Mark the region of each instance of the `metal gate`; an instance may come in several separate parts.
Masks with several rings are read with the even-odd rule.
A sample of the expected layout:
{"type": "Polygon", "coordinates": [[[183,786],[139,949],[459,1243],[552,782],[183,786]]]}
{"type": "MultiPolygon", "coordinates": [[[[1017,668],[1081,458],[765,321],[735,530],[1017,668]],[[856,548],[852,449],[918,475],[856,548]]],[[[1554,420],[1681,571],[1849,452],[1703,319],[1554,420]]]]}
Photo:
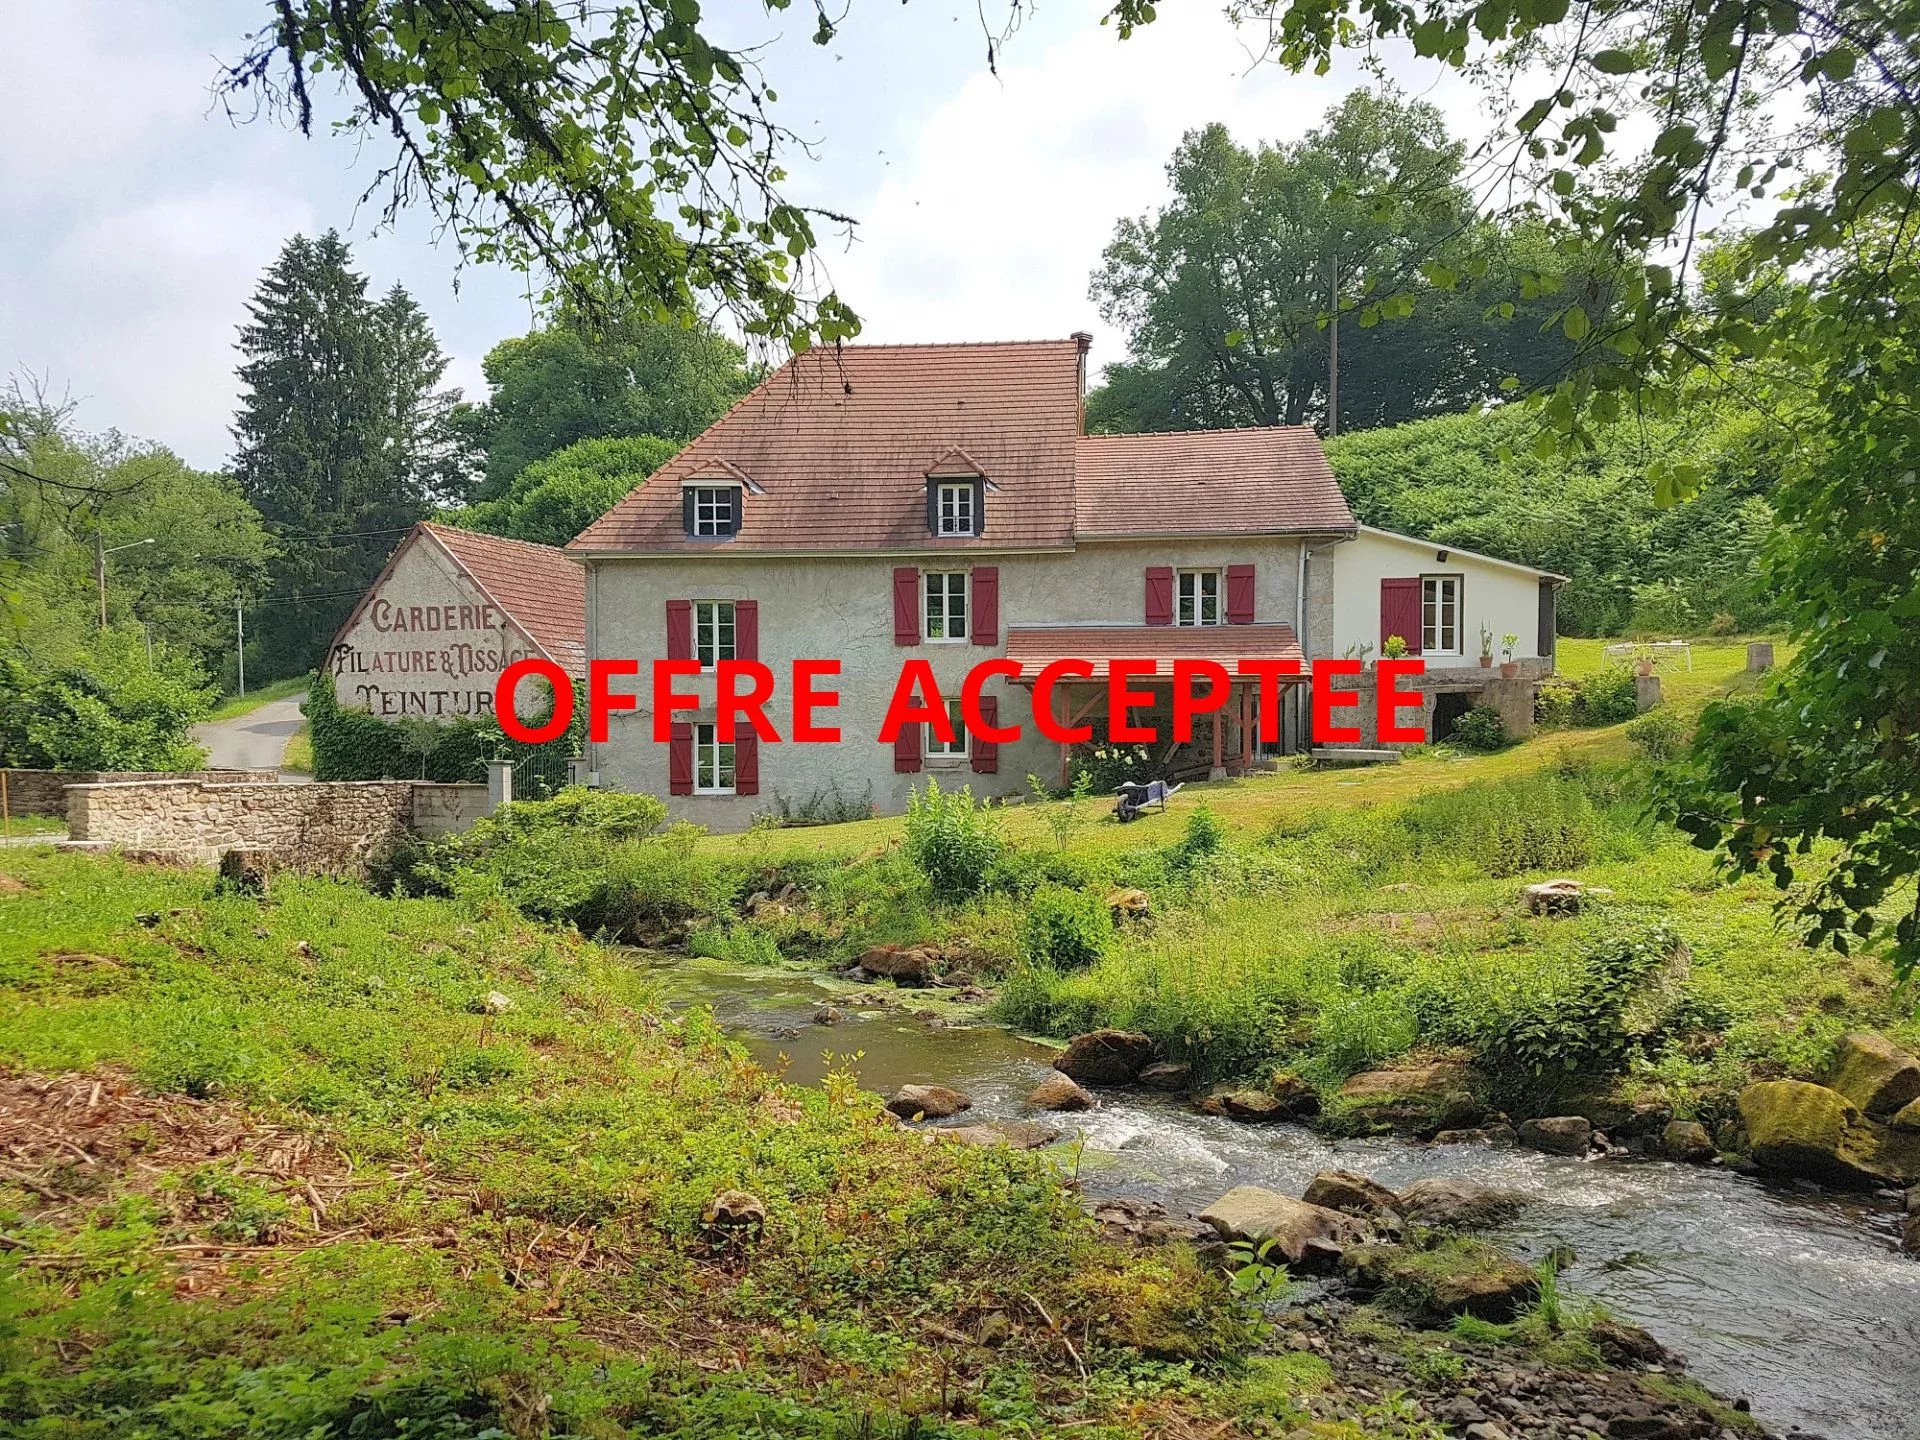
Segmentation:
{"type": "Polygon", "coordinates": [[[570,774],[568,746],[555,744],[524,748],[515,754],[512,775],[512,795],[515,800],[534,800],[547,798],[567,786],[570,774]]]}

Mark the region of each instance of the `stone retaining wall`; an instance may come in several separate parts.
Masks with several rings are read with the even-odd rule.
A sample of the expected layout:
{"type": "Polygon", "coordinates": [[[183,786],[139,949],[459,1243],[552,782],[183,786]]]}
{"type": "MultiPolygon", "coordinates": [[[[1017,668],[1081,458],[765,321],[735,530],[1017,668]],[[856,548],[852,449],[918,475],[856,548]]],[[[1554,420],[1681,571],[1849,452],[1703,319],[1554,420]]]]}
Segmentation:
{"type": "MultiPolygon", "coordinates": [[[[1532,658],[1518,661],[1515,677],[1503,679],[1497,667],[1483,668],[1473,665],[1434,666],[1417,676],[1401,676],[1398,682],[1400,690],[1420,693],[1423,702],[1418,711],[1410,705],[1398,713],[1398,722],[1404,726],[1420,725],[1432,734],[1435,699],[1441,693],[1467,693],[1475,705],[1488,705],[1498,710],[1510,739],[1524,738],[1533,732],[1533,702],[1539,682],[1553,673],[1550,661],[1532,658]]],[[[1359,709],[1345,705],[1332,711],[1335,724],[1359,726],[1362,735],[1358,741],[1315,742],[1315,748],[1380,748],[1377,732],[1376,672],[1370,663],[1360,675],[1333,679],[1333,690],[1360,692],[1359,709]]]]}
{"type": "Polygon", "coordinates": [[[75,785],[161,781],[200,781],[212,783],[272,783],[277,780],[277,771],[269,769],[236,769],[170,772],[63,771],[8,768],[0,771],[5,778],[8,814],[68,817],[66,788],[75,785]]]}
{"type": "MultiPolygon", "coordinates": [[[[411,831],[415,822],[417,781],[334,782],[307,784],[250,783],[230,784],[173,779],[143,782],[70,785],[66,791],[71,842],[91,848],[117,847],[184,862],[213,863],[227,847],[265,847],[276,865],[306,871],[358,874],[411,831]]],[[[432,814],[458,813],[471,801],[461,798],[427,805],[432,814]]],[[[435,786],[430,789],[463,791],[485,787],[435,786]]]]}
{"type": "Polygon", "coordinates": [[[414,782],[411,828],[418,834],[430,836],[463,831],[494,810],[495,806],[488,784],[414,782]]]}

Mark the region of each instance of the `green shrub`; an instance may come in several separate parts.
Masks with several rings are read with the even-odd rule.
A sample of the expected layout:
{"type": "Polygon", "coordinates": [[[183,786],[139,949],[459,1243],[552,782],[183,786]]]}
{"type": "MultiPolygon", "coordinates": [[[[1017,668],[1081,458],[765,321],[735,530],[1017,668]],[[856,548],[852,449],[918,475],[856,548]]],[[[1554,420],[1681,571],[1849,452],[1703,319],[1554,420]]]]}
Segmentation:
{"type": "Polygon", "coordinates": [[[1578,724],[1593,726],[1613,724],[1632,719],[1637,712],[1637,704],[1634,672],[1627,666],[1613,665],[1582,678],[1577,685],[1574,719],[1578,724]]]}
{"type": "Polygon", "coordinates": [[[1020,935],[1021,953],[1030,964],[1064,971],[1085,968],[1102,957],[1113,935],[1110,912],[1102,899],[1089,891],[1047,886],[1036,891],[1026,909],[1020,935]]]}
{"type": "Polygon", "coordinates": [[[1449,738],[1452,743],[1463,748],[1479,751],[1494,751],[1502,748],[1510,742],[1500,711],[1489,705],[1476,705],[1458,720],[1449,738]]]}
{"type": "Polygon", "coordinates": [[[1628,724],[1625,732],[1630,741],[1650,760],[1656,763],[1663,763],[1676,757],[1688,747],[1692,737],[1692,727],[1674,709],[1664,707],[1651,710],[1628,724]]]}
{"type": "Polygon", "coordinates": [[[1574,682],[1556,677],[1543,681],[1536,690],[1534,702],[1534,719],[1537,727],[1550,729],[1570,727],[1575,724],[1578,701],[1578,687],[1574,682]]]}
{"type": "Polygon", "coordinates": [[[995,818],[984,804],[975,800],[968,785],[955,792],[942,792],[936,780],[930,779],[925,789],[912,792],[906,819],[904,850],[928,881],[936,898],[949,903],[969,899],[984,890],[991,867],[1003,849],[995,818]]]}
{"type": "Polygon", "coordinates": [[[1225,825],[1211,808],[1202,801],[1188,814],[1180,841],[1170,848],[1168,860],[1175,869],[1187,869],[1203,863],[1224,850],[1227,843],[1227,833],[1225,825]]]}
{"type": "Polygon", "coordinates": [[[0,655],[0,765],[65,770],[173,770],[197,768],[205,762],[205,751],[192,739],[191,726],[209,713],[215,694],[192,659],[157,644],[149,656],[139,635],[110,630],[90,637],[69,662],[48,669],[17,654],[0,655]]]}
{"type": "Polygon", "coordinates": [[[666,805],[655,796],[574,786],[545,799],[514,802],[477,822],[463,837],[464,848],[480,848],[506,834],[555,830],[586,831],[606,841],[644,838],[655,833],[666,822],[666,805]]]}
{"type": "Polygon", "coordinates": [[[1571,983],[1558,991],[1532,999],[1498,1025],[1483,1048],[1486,1060],[1513,1078],[1570,1080],[1583,1085],[1601,1082],[1623,1070],[1632,1051],[1654,1028],[1651,1018],[1644,1026],[1631,1021],[1639,1002],[1672,961],[1685,955],[1684,946],[1667,927],[1655,925],[1595,944],[1585,954],[1571,983]]]}
{"type": "Polygon", "coordinates": [[[1126,781],[1145,781],[1150,779],[1151,751],[1144,745],[1118,743],[1099,737],[1094,742],[1074,747],[1070,767],[1075,788],[1083,784],[1090,793],[1109,794],[1126,781]]]}

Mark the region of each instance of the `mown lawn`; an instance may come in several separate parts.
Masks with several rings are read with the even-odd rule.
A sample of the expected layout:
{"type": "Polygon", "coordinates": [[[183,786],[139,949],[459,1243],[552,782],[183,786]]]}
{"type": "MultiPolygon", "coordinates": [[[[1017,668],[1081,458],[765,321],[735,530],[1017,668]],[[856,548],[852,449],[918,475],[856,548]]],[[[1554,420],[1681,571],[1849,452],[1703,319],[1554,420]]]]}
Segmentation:
{"type": "Polygon", "coordinates": [[[894,1126],[849,1082],[790,1089],[744,1059],[700,1015],[669,1019],[621,955],[528,923],[497,901],[381,900],[350,884],[281,878],[268,902],[219,891],[211,875],[37,851],[0,851],[0,1176],[0,1431],[42,1436],[807,1436],[1086,1427],[1117,1436],[1154,1432],[1176,1412],[1217,1417],[1228,1393],[1203,1376],[1247,1348],[1247,1320],[1184,1250],[1122,1255],[1096,1246],[1090,1222],[1044,1162],[1028,1155],[925,1141],[894,1126]],[[765,1209],[764,1231],[709,1228],[702,1211],[727,1190],[749,1191],[765,1209]],[[970,1338],[993,1315],[1006,1340],[990,1350],[970,1338]]]}

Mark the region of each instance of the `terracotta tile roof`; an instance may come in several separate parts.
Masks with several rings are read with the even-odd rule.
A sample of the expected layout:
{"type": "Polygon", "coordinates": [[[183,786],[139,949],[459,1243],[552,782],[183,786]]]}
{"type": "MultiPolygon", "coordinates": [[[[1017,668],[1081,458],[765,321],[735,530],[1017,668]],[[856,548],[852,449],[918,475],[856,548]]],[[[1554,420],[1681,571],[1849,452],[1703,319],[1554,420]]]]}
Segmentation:
{"type": "Polygon", "coordinates": [[[1075,443],[1079,430],[1079,344],[1069,340],[947,345],[850,346],[812,351],[785,364],[670,462],[569,544],[573,551],[847,551],[1064,547],[1073,540],[1075,443]],[[993,485],[981,538],[932,540],[926,531],[926,472],[957,448],[975,460],[993,485]],[[765,493],[744,495],[740,532],[728,540],[694,540],[683,534],[680,481],[722,461],[734,466],[765,493]]]}
{"type": "Polygon", "coordinates": [[[1072,626],[1009,628],[1007,638],[1007,657],[1021,663],[1021,679],[1031,679],[1047,664],[1062,658],[1085,660],[1093,666],[1095,678],[1105,678],[1110,659],[1154,659],[1156,674],[1171,677],[1174,659],[1210,659],[1231,668],[1240,659],[1304,659],[1292,626],[1280,624],[1206,626],[1072,626]]]}
{"type": "Polygon", "coordinates": [[[424,522],[416,528],[429,534],[449,552],[459,567],[535,642],[572,675],[585,675],[586,651],[585,582],[583,567],[555,547],[424,522]]]}
{"type": "Polygon", "coordinates": [[[1077,441],[1075,471],[1076,527],[1079,537],[1235,533],[1352,532],[1356,523],[1331,470],[1318,435],[1308,427],[1291,426],[1232,430],[1082,437],[1077,441]]]}

